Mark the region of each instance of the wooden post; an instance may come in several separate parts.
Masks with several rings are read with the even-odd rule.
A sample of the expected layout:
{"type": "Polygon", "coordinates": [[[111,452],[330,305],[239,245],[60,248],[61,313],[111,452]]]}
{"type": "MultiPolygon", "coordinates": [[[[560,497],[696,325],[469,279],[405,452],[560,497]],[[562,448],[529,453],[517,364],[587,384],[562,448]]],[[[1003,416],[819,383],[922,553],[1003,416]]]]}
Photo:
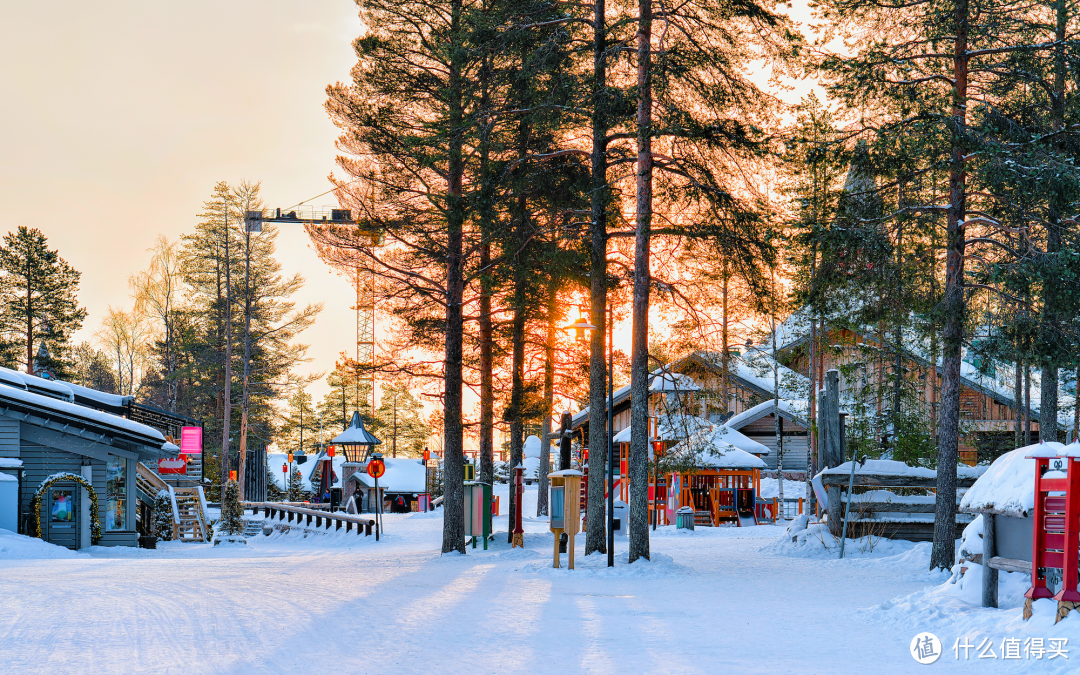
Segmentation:
{"type": "MultiPolygon", "coordinates": [[[[841,449],[841,435],[839,413],[839,372],[833,368],[826,373],[826,393],[821,403],[822,423],[822,436],[818,444],[824,444],[824,463],[830,468],[835,468],[844,462],[841,449]]],[[[840,500],[841,488],[837,486],[828,488],[827,494],[828,498],[829,529],[836,536],[840,535],[843,514],[840,500]]]]}
{"type": "Polygon", "coordinates": [[[998,593],[999,583],[998,570],[990,566],[990,559],[996,555],[995,526],[995,515],[988,512],[983,512],[983,549],[982,564],[983,572],[982,595],[982,607],[998,608],[998,593]]]}

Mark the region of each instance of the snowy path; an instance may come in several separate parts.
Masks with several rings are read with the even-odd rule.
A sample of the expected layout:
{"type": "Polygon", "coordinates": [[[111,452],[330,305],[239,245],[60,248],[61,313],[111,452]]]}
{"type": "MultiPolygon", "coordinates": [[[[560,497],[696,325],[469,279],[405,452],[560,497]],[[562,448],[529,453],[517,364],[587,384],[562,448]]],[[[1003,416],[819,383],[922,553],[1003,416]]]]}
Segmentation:
{"type": "MultiPolygon", "coordinates": [[[[625,540],[616,546],[623,563],[609,571],[602,556],[579,557],[577,571],[551,569],[552,538],[540,520],[527,523],[527,549],[511,550],[505,542],[505,517],[495,523],[504,533],[490,551],[439,557],[441,513],[387,516],[385,540],[341,535],[303,539],[295,533],[254,538],[248,547],[226,549],[169,543],[154,551],[98,548],[59,559],[0,559],[0,673],[307,673],[316,672],[399,673],[579,673],[909,673],[922,668],[908,656],[908,643],[919,629],[876,620],[874,607],[941,582],[942,576],[927,574],[924,548],[892,557],[837,561],[779,555],[769,546],[782,531],[776,527],[700,529],[691,534],[664,528],[653,538],[654,562],[626,566],[625,540]]],[[[942,672],[1004,672],[1002,663],[956,663],[950,653],[932,667],[942,672]]]]}

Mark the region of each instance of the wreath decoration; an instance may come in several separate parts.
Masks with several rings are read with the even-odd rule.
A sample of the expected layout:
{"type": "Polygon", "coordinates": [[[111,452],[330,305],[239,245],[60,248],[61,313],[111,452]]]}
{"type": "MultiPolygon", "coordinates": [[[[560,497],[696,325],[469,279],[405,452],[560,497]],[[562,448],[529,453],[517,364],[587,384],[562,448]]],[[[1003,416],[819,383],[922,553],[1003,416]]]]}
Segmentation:
{"type": "Polygon", "coordinates": [[[90,500],[91,544],[96,545],[102,537],[102,530],[99,515],[97,494],[90,482],[80,475],[69,472],[60,472],[49,476],[39,485],[32,498],[30,506],[33,517],[34,537],[41,538],[40,510],[42,497],[53,483],[61,481],[71,481],[88,490],[90,500]]]}

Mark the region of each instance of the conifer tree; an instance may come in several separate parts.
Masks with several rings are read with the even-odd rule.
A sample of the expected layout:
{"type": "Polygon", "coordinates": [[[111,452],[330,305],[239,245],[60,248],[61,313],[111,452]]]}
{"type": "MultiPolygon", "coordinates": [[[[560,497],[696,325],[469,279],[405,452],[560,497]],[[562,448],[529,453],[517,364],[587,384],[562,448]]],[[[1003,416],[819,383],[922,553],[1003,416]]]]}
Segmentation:
{"type": "Polygon", "coordinates": [[[239,496],[239,488],[236,480],[229,480],[226,484],[224,492],[224,498],[221,509],[221,518],[218,522],[217,530],[227,535],[237,535],[242,533],[244,529],[243,514],[239,496]]]}
{"type": "Polygon", "coordinates": [[[71,366],[69,356],[71,335],[80,328],[86,316],[86,310],[78,306],[77,295],[80,274],[63,259],[56,250],[49,250],[47,239],[40,230],[21,226],[5,235],[0,251],[0,347],[4,365],[12,367],[21,362],[29,374],[35,373],[35,356],[41,343],[46,345],[49,357],[45,367],[53,377],[64,379],[70,376],[71,366]]]}

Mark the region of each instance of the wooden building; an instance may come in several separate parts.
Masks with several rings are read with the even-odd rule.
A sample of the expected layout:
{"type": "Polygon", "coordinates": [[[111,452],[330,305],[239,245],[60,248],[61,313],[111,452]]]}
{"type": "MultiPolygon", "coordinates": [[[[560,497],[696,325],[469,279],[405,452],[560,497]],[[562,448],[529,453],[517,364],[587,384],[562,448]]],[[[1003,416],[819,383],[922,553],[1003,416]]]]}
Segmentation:
{"type": "Polygon", "coordinates": [[[88,485],[95,492],[100,534],[99,546],[136,546],[142,512],[137,502],[152,501],[153,495],[140,494],[137,485],[137,464],[144,463],[157,466],[158,459],[177,455],[178,448],[167,440],[162,430],[79,402],[89,400],[108,404],[110,395],[0,367],[0,458],[7,458],[0,471],[18,479],[17,520],[19,531],[33,536],[38,522],[43,540],[74,549],[91,545],[91,508],[88,485]],[[44,488],[41,492],[36,523],[30,507],[39,488],[44,488]]]}

